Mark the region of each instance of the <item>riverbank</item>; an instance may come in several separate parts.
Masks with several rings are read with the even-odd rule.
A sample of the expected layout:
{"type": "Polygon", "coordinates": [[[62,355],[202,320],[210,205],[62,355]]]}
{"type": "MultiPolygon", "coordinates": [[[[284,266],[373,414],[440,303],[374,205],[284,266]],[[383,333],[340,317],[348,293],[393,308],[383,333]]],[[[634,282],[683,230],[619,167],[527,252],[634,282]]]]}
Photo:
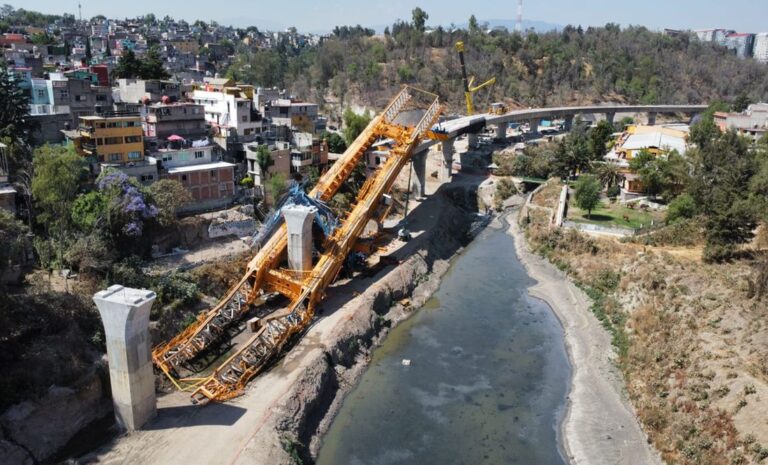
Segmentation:
{"type": "Polygon", "coordinates": [[[649,445],[647,437],[641,428],[627,397],[621,375],[615,364],[615,350],[611,343],[611,337],[590,310],[591,300],[568,279],[566,275],[545,259],[531,252],[523,232],[517,223],[516,214],[507,233],[513,236],[518,257],[537,284],[529,289],[531,295],[547,302],[556,314],[564,328],[566,343],[572,369],[572,376],[568,398],[566,416],[561,427],[563,443],[569,462],[573,464],[605,465],[628,464],[662,464],[659,454],[649,445]]]}
{"type": "Polygon", "coordinates": [[[122,436],[100,450],[81,459],[81,463],[162,463],[167,464],[216,463],[239,464],[252,463],[293,464],[298,460],[309,461],[317,450],[320,435],[325,431],[344,394],[366,367],[369,352],[391,327],[408,317],[438,288],[440,276],[449,268],[449,260],[463,248],[477,216],[476,181],[468,179],[453,185],[446,185],[415,208],[409,216],[409,227],[415,238],[392,253],[403,262],[395,267],[390,266],[371,278],[353,280],[330,288],[321,316],[300,341],[270,370],[252,382],[243,396],[225,404],[213,404],[203,408],[190,406],[187,393],[174,393],[158,398],[158,416],[141,431],[122,436]]]}

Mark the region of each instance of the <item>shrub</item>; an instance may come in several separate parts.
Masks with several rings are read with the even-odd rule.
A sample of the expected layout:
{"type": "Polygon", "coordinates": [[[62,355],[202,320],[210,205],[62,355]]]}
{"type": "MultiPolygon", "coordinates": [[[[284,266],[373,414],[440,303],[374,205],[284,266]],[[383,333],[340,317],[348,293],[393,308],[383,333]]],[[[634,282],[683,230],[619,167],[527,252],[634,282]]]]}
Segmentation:
{"type": "Polygon", "coordinates": [[[666,217],[667,222],[671,223],[679,221],[683,219],[689,219],[694,217],[697,212],[697,207],[693,198],[689,194],[684,193],[674,199],[669,205],[666,217]]]}
{"type": "Polygon", "coordinates": [[[606,194],[609,198],[614,199],[620,196],[621,190],[619,186],[617,185],[613,185],[609,187],[608,186],[606,194]]]}

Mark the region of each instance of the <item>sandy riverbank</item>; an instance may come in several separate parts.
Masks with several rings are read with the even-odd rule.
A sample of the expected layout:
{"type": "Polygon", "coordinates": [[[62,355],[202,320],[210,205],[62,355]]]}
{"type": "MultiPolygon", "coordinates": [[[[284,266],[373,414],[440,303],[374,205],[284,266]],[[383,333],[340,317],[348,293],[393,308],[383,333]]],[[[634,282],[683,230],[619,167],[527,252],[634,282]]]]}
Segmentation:
{"type": "Polygon", "coordinates": [[[567,414],[560,428],[569,462],[576,465],[640,465],[663,464],[659,455],[648,442],[647,437],[640,426],[624,390],[622,377],[615,365],[615,353],[610,336],[590,310],[591,300],[560,271],[545,259],[532,253],[514,214],[511,218],[508,233],[514,237],[517,255],[527,270],[530,277],[538,282],[528,290],[530,294],[547,302],[556,314],[563,325],[567,348],[573,372],[567,403],[567,414]]]}

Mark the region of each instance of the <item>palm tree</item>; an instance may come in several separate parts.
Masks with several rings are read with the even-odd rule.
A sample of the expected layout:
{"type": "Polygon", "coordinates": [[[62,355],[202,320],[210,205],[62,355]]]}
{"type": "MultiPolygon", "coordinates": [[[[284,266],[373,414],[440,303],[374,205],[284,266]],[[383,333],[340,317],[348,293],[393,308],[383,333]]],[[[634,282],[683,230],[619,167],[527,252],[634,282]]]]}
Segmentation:
{"type": "Polygon", "coordinates": [[[617,165],[609,162],[600,162],[596,161],[592,163],[591,171],[595,173],[601,184],[607,188],[613,186],[620,185],[624,178],[624,176],[617,165]]]}

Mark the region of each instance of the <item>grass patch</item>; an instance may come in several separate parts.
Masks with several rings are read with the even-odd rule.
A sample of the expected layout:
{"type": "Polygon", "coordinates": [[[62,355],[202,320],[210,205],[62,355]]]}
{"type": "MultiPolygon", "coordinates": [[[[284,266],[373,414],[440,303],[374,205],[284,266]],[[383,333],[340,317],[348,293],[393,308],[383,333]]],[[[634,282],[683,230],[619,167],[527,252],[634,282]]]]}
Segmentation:
{"type": "Polygon", "coordinates": [[[580,209],[571,199],[568,206],[568,219],[575,222],[586,223],[612,227],[621,227],[635,229],[650,226],[652,222],[657,223],[663,221],[663,216],[660,212],[644,211],[638,208],[632,209],[618,203],[613,204],[603,201],[592,212],[591,216],[588,216],[588,212],[580,209]]]}

